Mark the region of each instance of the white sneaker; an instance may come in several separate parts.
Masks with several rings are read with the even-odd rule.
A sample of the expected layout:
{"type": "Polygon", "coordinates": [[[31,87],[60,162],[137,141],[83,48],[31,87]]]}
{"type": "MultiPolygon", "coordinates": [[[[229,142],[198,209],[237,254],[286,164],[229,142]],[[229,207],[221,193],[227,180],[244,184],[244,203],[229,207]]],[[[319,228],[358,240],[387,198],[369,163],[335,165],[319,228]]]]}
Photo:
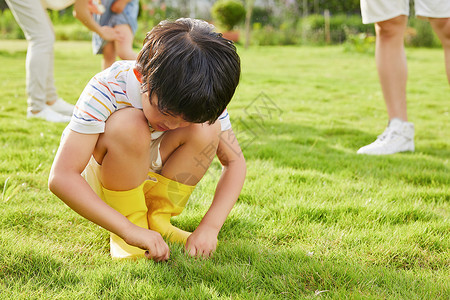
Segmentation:
{"type": "Polygon", "coordinates": [[[71,117],[64,115],[58,113],[54,111],[47,106],[43,109],[43,110],[35,114],[28,110],[27,114],[27,118],[38,118],[43,119],[50,122],[55,122],[66,123],[70,122],[71,118],[71,117]]]}
{"type": "Polygon", "coordinates": [[[370,144],[361,148],[357,152],[357,154],[380,155],[386,155],[401,152],[409,151],[413,152],[415,150],[414,141],[414,126],[412,123],[403,121],[397,118],[393,118],[389,123],[388,126],[382,134],[378,136],[377,140],[370,144]]]}
{"type": "Polygon", "coordinates": [[[51,105],[47,105],[47,107],[60,114],[67,116],[72,116],[74,108],[74,105],[68,103],[61,98],[58,98],[55,103],[51,105]]]}

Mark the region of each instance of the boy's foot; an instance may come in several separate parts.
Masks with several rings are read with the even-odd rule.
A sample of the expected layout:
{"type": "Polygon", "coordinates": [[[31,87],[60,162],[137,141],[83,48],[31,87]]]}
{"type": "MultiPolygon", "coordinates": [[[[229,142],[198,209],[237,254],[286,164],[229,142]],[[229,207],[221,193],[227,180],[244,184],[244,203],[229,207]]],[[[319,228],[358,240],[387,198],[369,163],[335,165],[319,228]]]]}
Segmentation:
{"type": "Polygon", "coordinates": [[[71,117],[58,113],[49,108],[47,105],[44,109],[37,113],[34,113],[30,111],[27,112],[27,118],[38,118],[43,119],[50,122],[55,122],[66,123],[70,122],[71,118],[71,117]]]}
{"type": "Polygon", "coordinates": [[[59,98],[51,105],[47,105],[47,107],[56,112],[63,115],[68,116],[72,116],[74,108],[74,105],[68,103],[61,98],[59,98]]]}
{"type": "Polygon", "coordinates": [[[413,152],[415,148],[414,143],[414,126],[412,123],[403,121],[397,118],[395,118],[390,121],[388,126],[382,134],[378,136],[377,140],[370,144],[361,148],[357,152],[358,154],[379,155],[385,155],[392,154],[400,152],[411,151],[413,152]]]}

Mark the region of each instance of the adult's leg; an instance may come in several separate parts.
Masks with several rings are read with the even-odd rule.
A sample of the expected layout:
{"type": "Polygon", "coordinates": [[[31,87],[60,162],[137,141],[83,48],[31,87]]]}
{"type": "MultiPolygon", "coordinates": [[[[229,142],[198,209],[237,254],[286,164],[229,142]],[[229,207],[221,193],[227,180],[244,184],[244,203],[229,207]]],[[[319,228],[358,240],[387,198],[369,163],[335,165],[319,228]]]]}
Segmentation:
{"type": "Polygon", "coordinates": [[[450,84],[450,18],[429,18],[429,21],[433,29],[436,33],[441,41],[444,51],[445,59],[446,71],[449,84],[450,84]]]}
{"type": "Polygon", "coordinates": [[[129,25],[125,24],[115,25],[114,29],[119,32],[123,39],[114,42],[114,46],[116,50],[118,56],[123,60],[135,60],[137,57],[137,53],[133,51],[132,44],[133,46],[133,40],[134,36],[132,31],[129,25]]]}
{"type": "Polygon", "coordinates": [[[389,120],[389,125],[381,135],[372,143],[359,149],[357,154],[385,155],[399,152],[414,151],[414,124],[407,122],[406,84],[407,80],[407,66],[403,38],[407,20],[406,15],[401,15],[385,21],[375,23],[376,35],[376,61],[379,77],[388,114],[389,120]]]}
{"type": "Polygon", "coordinates": [[[379,22],[375,24],[376,36],[376,63],[383,94],[388,113],[389,119],[398,118],[407,122],[406,86],[407,78],[407,67],[406,56],[404,46],[404,33],[407,21],[407,16],[402,15],[385,21],[379,22]]]}
{"type": "Polygon", "coordinates": [[[8,5],[13,13],[17,21],[24,32],[28,42],[28,47],[26,61],[26,82],[28,97],[28,105],[30,111],[35,113],[39,112],[45,108],[46,96],[49,92],[47,91],[52,89],[54,93],[56,88],[46,85],[53,82],[49,80],[49,76],[53,77],[53,47],[55,39],[52,25],[47,13],[39,1],[13,0],[7,0],[8,5]]]}
{"type": "Polygon", "coordinates": [[[54,81],[54,54],[53,50],[49,58],[48,71],[46,83],[46,104],[48,105],[52,105],[57,101],[58,97],[54,81]]]}

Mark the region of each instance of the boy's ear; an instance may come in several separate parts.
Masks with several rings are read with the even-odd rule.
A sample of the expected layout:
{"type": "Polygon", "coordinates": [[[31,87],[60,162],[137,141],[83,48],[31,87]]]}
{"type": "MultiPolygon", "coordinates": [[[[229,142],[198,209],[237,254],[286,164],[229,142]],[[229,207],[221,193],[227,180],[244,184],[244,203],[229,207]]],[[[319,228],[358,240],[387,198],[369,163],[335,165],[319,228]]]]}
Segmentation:
{"type": "Polygon", "coordinates": [[[135,68],[133,68],[133,71],[137,79],[141,84],[142,82],[142,74],[135,68]]]}

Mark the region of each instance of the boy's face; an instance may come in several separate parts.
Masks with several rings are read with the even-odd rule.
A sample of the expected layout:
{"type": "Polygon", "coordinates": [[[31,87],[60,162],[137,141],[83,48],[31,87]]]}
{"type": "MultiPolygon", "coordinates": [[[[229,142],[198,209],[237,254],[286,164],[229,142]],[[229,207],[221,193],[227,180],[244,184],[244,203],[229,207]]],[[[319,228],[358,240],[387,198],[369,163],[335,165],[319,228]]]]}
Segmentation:
{"type": "Polygon", "coordinates": [[[189,126],[191,123],[184,120],[182,117],[165,114],[159,111],[158,106],[158,99],[155,93],[152,94],[152,101],[150,101],[148,96],[148,92],[142,94],[142,102],[143,110],[144,114],[148,121],[151,127],[157,131],[162,131],[173,130],[178,128],[185,127],[189,126]]]}

